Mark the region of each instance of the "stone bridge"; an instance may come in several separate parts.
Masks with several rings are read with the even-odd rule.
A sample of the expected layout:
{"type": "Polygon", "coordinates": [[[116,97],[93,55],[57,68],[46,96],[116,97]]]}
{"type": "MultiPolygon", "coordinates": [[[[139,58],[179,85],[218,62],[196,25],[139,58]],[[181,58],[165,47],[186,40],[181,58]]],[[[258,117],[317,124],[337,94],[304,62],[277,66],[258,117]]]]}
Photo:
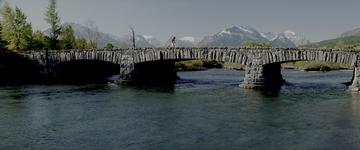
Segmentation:
{"type": "MultiPolygon", "coordinates": [[[[200,59],[227,62],[246,65],[245,74],[245,78],[240,86],[244,88],[260,88],[281,85],[284,81],[281,74],[281,63],[299,61],[322,61],[348,65],[354,67],[354,75],[350,89],[355,91],[359,91],[360,85],[360,52],[349,50],[319,49],[283,48],[140,48],[136,49],[104,49],[82,50],[70,50],[34,51],[29,51],[21,54],[33,60],[37,61],[40,65],[47,66],[51,68],[56,67],[57,64],[70,61],[79,60],[94,60],[110,62],[119,65],[121,80],[132,80],[136,74],[141,73],[141,64],[159,62],[173,63],[177,61],[186,60],[191,60],[200,59]]],[[[172,67],[160,66],[165,68],[161,70],[172,69],[172,67]]]]}

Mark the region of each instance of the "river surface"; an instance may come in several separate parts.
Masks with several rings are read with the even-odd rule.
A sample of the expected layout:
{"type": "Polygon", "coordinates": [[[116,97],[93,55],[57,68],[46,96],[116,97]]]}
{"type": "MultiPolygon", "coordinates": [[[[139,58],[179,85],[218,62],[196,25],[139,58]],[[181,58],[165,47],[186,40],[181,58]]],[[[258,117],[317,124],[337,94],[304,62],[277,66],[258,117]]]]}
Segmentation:
{"type": "Polygon", "coordinates": [[[124,87],[111,84],[83,85],[79,86],[71,85],[55,85],[51,86],[39,85],[32,85],[0,88],[0,150],[23,149],[43,150],[47,149],[56,150],[90,150],[95,149],[112,150],[163,150],[192,149],[196,150],[209,149],[255,149],[262,150],[267,149],[282,150],[298,149],[329,150],[360,150],[360,95],[350,93],[342,83],[351,80],[352,71],[335,71],[326,73],[318,72],[306,72],[290,70],[283,70],[283,76],[289,82],[278,92],[263,92],[242,89],[238,87],[244,76],[244,72],[225,70],[208,70],[206,71],[182,72],[178,74],[182,79],[173,87],[152,88],[148,87],[124,87]]]}

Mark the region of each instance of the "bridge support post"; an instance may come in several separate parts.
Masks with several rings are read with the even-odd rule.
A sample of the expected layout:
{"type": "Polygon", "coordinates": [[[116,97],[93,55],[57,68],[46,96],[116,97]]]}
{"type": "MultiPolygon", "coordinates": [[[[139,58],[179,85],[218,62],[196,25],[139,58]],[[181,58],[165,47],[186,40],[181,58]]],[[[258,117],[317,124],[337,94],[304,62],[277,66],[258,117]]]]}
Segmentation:
{"type": "Polygon", "coordinates": [[[124,64],[120,65],[120,80],[117,82],[120,82],[122,84],[126,84],[132,82],[133,78],[134,71],[135,67],[134,69],[134,64],[132,63],[130,64],[124,64]]]}
{"type": "Polygon", "coordinates": [[[350,91],[356,92],[360,92],[360,60],[357,60],[357,61],[354,68],[353,78],[352,85],[349,87],[350,91]]]}
{"type": "Polygon", "coordinates": [[[274,64],[262,65],[259,60],[254,60],[251,64],[247,65],[245,71],[245,77],[243,83],[240,84],[240,87],[248,89],[260,89],[276,87],[277,88],[281,87],[284,83],[285,82],[282,77],[281,72],[281,64],[279,63],[274,64]]]}

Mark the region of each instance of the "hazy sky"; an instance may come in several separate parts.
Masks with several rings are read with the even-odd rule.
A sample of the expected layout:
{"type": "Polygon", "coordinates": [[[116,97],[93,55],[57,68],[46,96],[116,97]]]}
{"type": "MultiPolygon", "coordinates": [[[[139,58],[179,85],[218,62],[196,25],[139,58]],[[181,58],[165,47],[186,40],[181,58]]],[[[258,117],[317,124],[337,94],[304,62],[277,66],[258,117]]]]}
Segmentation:
{"type": "MultiPolygon", "coordinates": [[[[183,36],[193,36],[197,38],[213,34],[224,28],[234,25],[240,26],[245,25],[251,26],[261,31],[281,32],[285,30],[290,29],[302,34],[308,39],[317,41],[336,37],[343,32],[360,26],[360,0],[58,0],[58,8],[62,22],[72,22],[84,24],[88,19],[95,20],[101,31],[115,35],[123,35],[129,33],[129,25],[134,25],[136,30],[139,34],[152,35],[161,40],[166,40],[170,35],[183,36]]],[[[11,5],[16,5],[24,10],[35,29],[46,29],[47,25],[44,20],[44,13],[48,4],[48,0],[7,0],[11,5]]]]}

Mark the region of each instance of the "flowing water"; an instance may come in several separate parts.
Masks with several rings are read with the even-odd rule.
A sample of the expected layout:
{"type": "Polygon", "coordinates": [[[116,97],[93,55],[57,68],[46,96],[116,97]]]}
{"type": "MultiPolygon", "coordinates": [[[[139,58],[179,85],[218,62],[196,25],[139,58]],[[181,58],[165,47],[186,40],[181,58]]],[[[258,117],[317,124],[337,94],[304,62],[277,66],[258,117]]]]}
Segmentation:
{"type": "Polygon", "coordinates": [[[0,88],[0,150],[15,149],[53,149],[75,150],[86,149],[146,150],[209,149],[273,149],[277,150],[286,149],[317,149],[337,150],[342,149],[353,150],[360,149],[360,95],[348,92],[346,86],[341,83],[351,80],[352,71],[335,71],[326,73],[283,70],[283,76],[289,83],[282,87],[281,91],[263,92],[242,89],[237,86],[244,77],[244,72],[225,70],[206,70],[208,71],[184,72],[178,73],[181,78],[174,87],[124,87],[111,84],[84,85],[80,86],[68,85],[56,85],[52,86],[38,85],[32,85],[0,88]]]}

